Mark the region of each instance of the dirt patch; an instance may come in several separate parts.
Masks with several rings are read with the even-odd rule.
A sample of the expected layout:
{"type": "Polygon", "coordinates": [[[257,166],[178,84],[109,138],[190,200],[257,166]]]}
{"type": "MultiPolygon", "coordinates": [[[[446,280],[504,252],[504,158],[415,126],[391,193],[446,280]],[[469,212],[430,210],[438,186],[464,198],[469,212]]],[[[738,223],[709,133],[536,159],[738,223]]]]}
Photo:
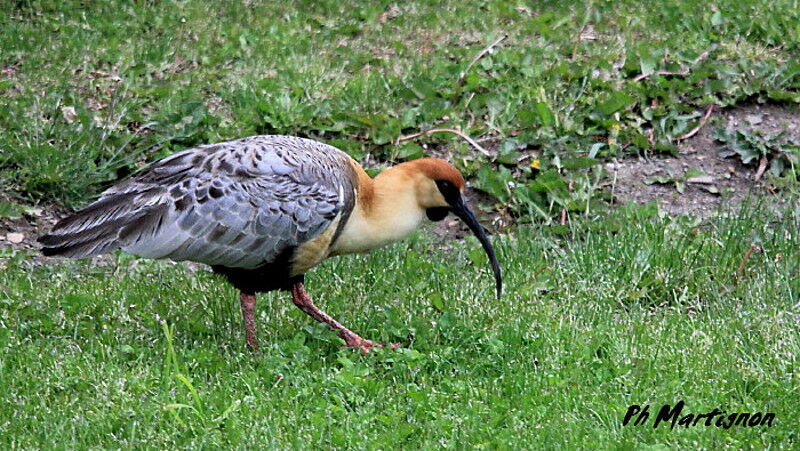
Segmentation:
{"type": "Polygon", "coordinates": [[[714,131],[720,127],[736,130],[744,129],[762,132],[769,135],[785,130],[788,139],[800,139],[800,107],[788,108],[772,105],[752,105],[722,111],[693,137],[681,143],[678,156],[665,158],[630,158],[607,163],[606,167],[611,175],[613,196],[617,203],[632,202],[641,204],[656,200],[665,213],[691,215],[705,218],[724,207],[736,208],[749,195],[771,194],[773,189],[766,177],[756,182],[757,165],[744,166],[737,158],[722,158],[719,154],[725,145],[714,139],[714,131]],[[669,180],[665,183],[657,183],[654,179],[669,180]],[[696,176],[697,171],[702,172],[703,176],[696,176]],[[695,177],[686,178],[687,172],[695,177]]]}
{"type": "MultiPolygon", "coordinates": [[[[17,250],[34,249],[40,247],[36,242],[36,238],[51,228],[58,220],[66,215],[66,211],[62,208],[51,205],[36,210],[36,213],[24,215],[18,218],[0,218],[0,256],[3,250],[17,250]]],[[[0,200],[9,200],[4,198],[0,195],[0,200]]]]}

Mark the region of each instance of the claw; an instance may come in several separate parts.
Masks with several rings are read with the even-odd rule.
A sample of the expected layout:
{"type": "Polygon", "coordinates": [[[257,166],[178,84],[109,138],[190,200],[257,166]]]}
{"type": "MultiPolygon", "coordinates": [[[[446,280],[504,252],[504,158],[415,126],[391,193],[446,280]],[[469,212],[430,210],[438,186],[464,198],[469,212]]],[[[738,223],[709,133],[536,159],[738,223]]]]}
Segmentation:
{"type": "Polygon", "coordinates": [[[364,339],[355,334],[344,336],[346,344],[342,348],[356,348],[363,354],[368,354],[372,348],[387,348],[393,350],[397,349],[402,343],[395,343],[387,345],[380,343],[376,343],[370,340],[364,339]]]}

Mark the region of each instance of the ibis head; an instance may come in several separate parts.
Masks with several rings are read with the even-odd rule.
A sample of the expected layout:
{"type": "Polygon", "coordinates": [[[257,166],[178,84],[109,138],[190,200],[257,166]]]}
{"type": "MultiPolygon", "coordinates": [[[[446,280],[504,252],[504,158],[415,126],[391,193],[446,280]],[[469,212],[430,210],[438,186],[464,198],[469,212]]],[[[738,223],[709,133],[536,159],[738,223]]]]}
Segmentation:
{"type": "Polygon", "coordinates": [[[451,212],[463,221],[479,240],[489,259],[495,278],[497,298],[501,297],[502,289],[502,280],[500,268],[493,248],[483,228],[470,208],[464,197],[465,185],[464,180],[460,172],[447,162],[436,159],[422,162],[423,172],[434,184],[426,183],[423,198],[429,199],[426,209],[426,216],[431,220],[436,221],[444,219],[451,212]]]}
{"type": "Polygon", "coordinates": [[[434,158],[424,158],[400,164],[385,170],[372,179],[358,167],[358,197],[354,210],[332,250],[332,255],[353,252],[362,252],[403,238],[416,228],[425,217],[433,221],[443,220],[450,212],[461,219],[477,237],[488,256],[495,277],[497,297],[501,295],[502,287],[501,273],[494,250],[485,232],[464,197],[465,181],[460,172],[446,161],[434,158]]]}

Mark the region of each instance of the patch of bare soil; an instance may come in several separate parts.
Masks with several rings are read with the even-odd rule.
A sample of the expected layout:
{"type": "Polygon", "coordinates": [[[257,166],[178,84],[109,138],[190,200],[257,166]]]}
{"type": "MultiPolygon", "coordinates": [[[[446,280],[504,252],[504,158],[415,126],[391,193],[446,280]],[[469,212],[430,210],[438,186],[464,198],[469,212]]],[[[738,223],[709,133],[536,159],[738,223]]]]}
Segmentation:
{"type": "Polygon", "coordinates": [[[752,105],[721,111],[693,137],[679,144],[679,154],[674,157],[645,159],[641,158],[630,158],[607,163],[607,168],[612,178],[613,195],[617,203],[633,202],[642,204],[655,200],[666,213],[692,215],[705,218],[722,208],[735,208],[750,195],[772,194],[772,188],[765,176],[756,182],[757,165],[745,166],[736,158],[723,158],[718,154],[725,146],[714,139],[714,131],[721,127],[736,130],[744,129],[772,134],[785,130],[789,138],[800,138],[800,108],[789,108],[772,105],[752,105]],[[659,177],[677,180],[683,183],[683,193],[679,192],[679,186],[673,181],[666,183],[648,183],[659,177]],[[701,171],[705,176],[684,179],[688,170],[701,171]]]}
{"type": "Polygon", "coordinates": [[[13,250],[36,249],[40,247],[36,242],[36,238],[40,235],[51,229],[54,224],[62,217],[66,215],[65,210],[59,207],[53,206],[48,206],[38,210],[38,214],[32,214],[13,219],[5,218],[0,218],[0,252],[9,249],[13,250]]]}

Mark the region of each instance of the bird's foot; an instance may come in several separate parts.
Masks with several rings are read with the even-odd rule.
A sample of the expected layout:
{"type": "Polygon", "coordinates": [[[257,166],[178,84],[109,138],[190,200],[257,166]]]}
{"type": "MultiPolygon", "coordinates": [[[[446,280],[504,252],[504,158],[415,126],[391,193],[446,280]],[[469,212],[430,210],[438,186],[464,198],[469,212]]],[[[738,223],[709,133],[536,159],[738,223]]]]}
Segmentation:
{"type": "Polygon", "coordinates": [[[361,352],[365,354],[369,353],[372,348],[388,348],[393,350],[400,346],[400,342],[389,345],[389,346],[364,339],[345,327],[314,305],[312,299],[306,292],[302,282],[297,282],[292,287],[293,302],[300,309],[316,320],[329,325],[332,329],[336,331],[341,338],[345,340],[345,348],[358,348],[361,352]]]}
{"type": "Polygon", "coordinates": [[[367,339],[365,339],[351,332],[350,334],[344,334],[343,338],[346,344],[345,344],[344,348],[357,348],[361,353],[365,354],[369,353],[372,348],[387,348],[393,350],[399,347],[401,343],[396,343],[385,345],[381,343],[377,343],[367,339]]]}

